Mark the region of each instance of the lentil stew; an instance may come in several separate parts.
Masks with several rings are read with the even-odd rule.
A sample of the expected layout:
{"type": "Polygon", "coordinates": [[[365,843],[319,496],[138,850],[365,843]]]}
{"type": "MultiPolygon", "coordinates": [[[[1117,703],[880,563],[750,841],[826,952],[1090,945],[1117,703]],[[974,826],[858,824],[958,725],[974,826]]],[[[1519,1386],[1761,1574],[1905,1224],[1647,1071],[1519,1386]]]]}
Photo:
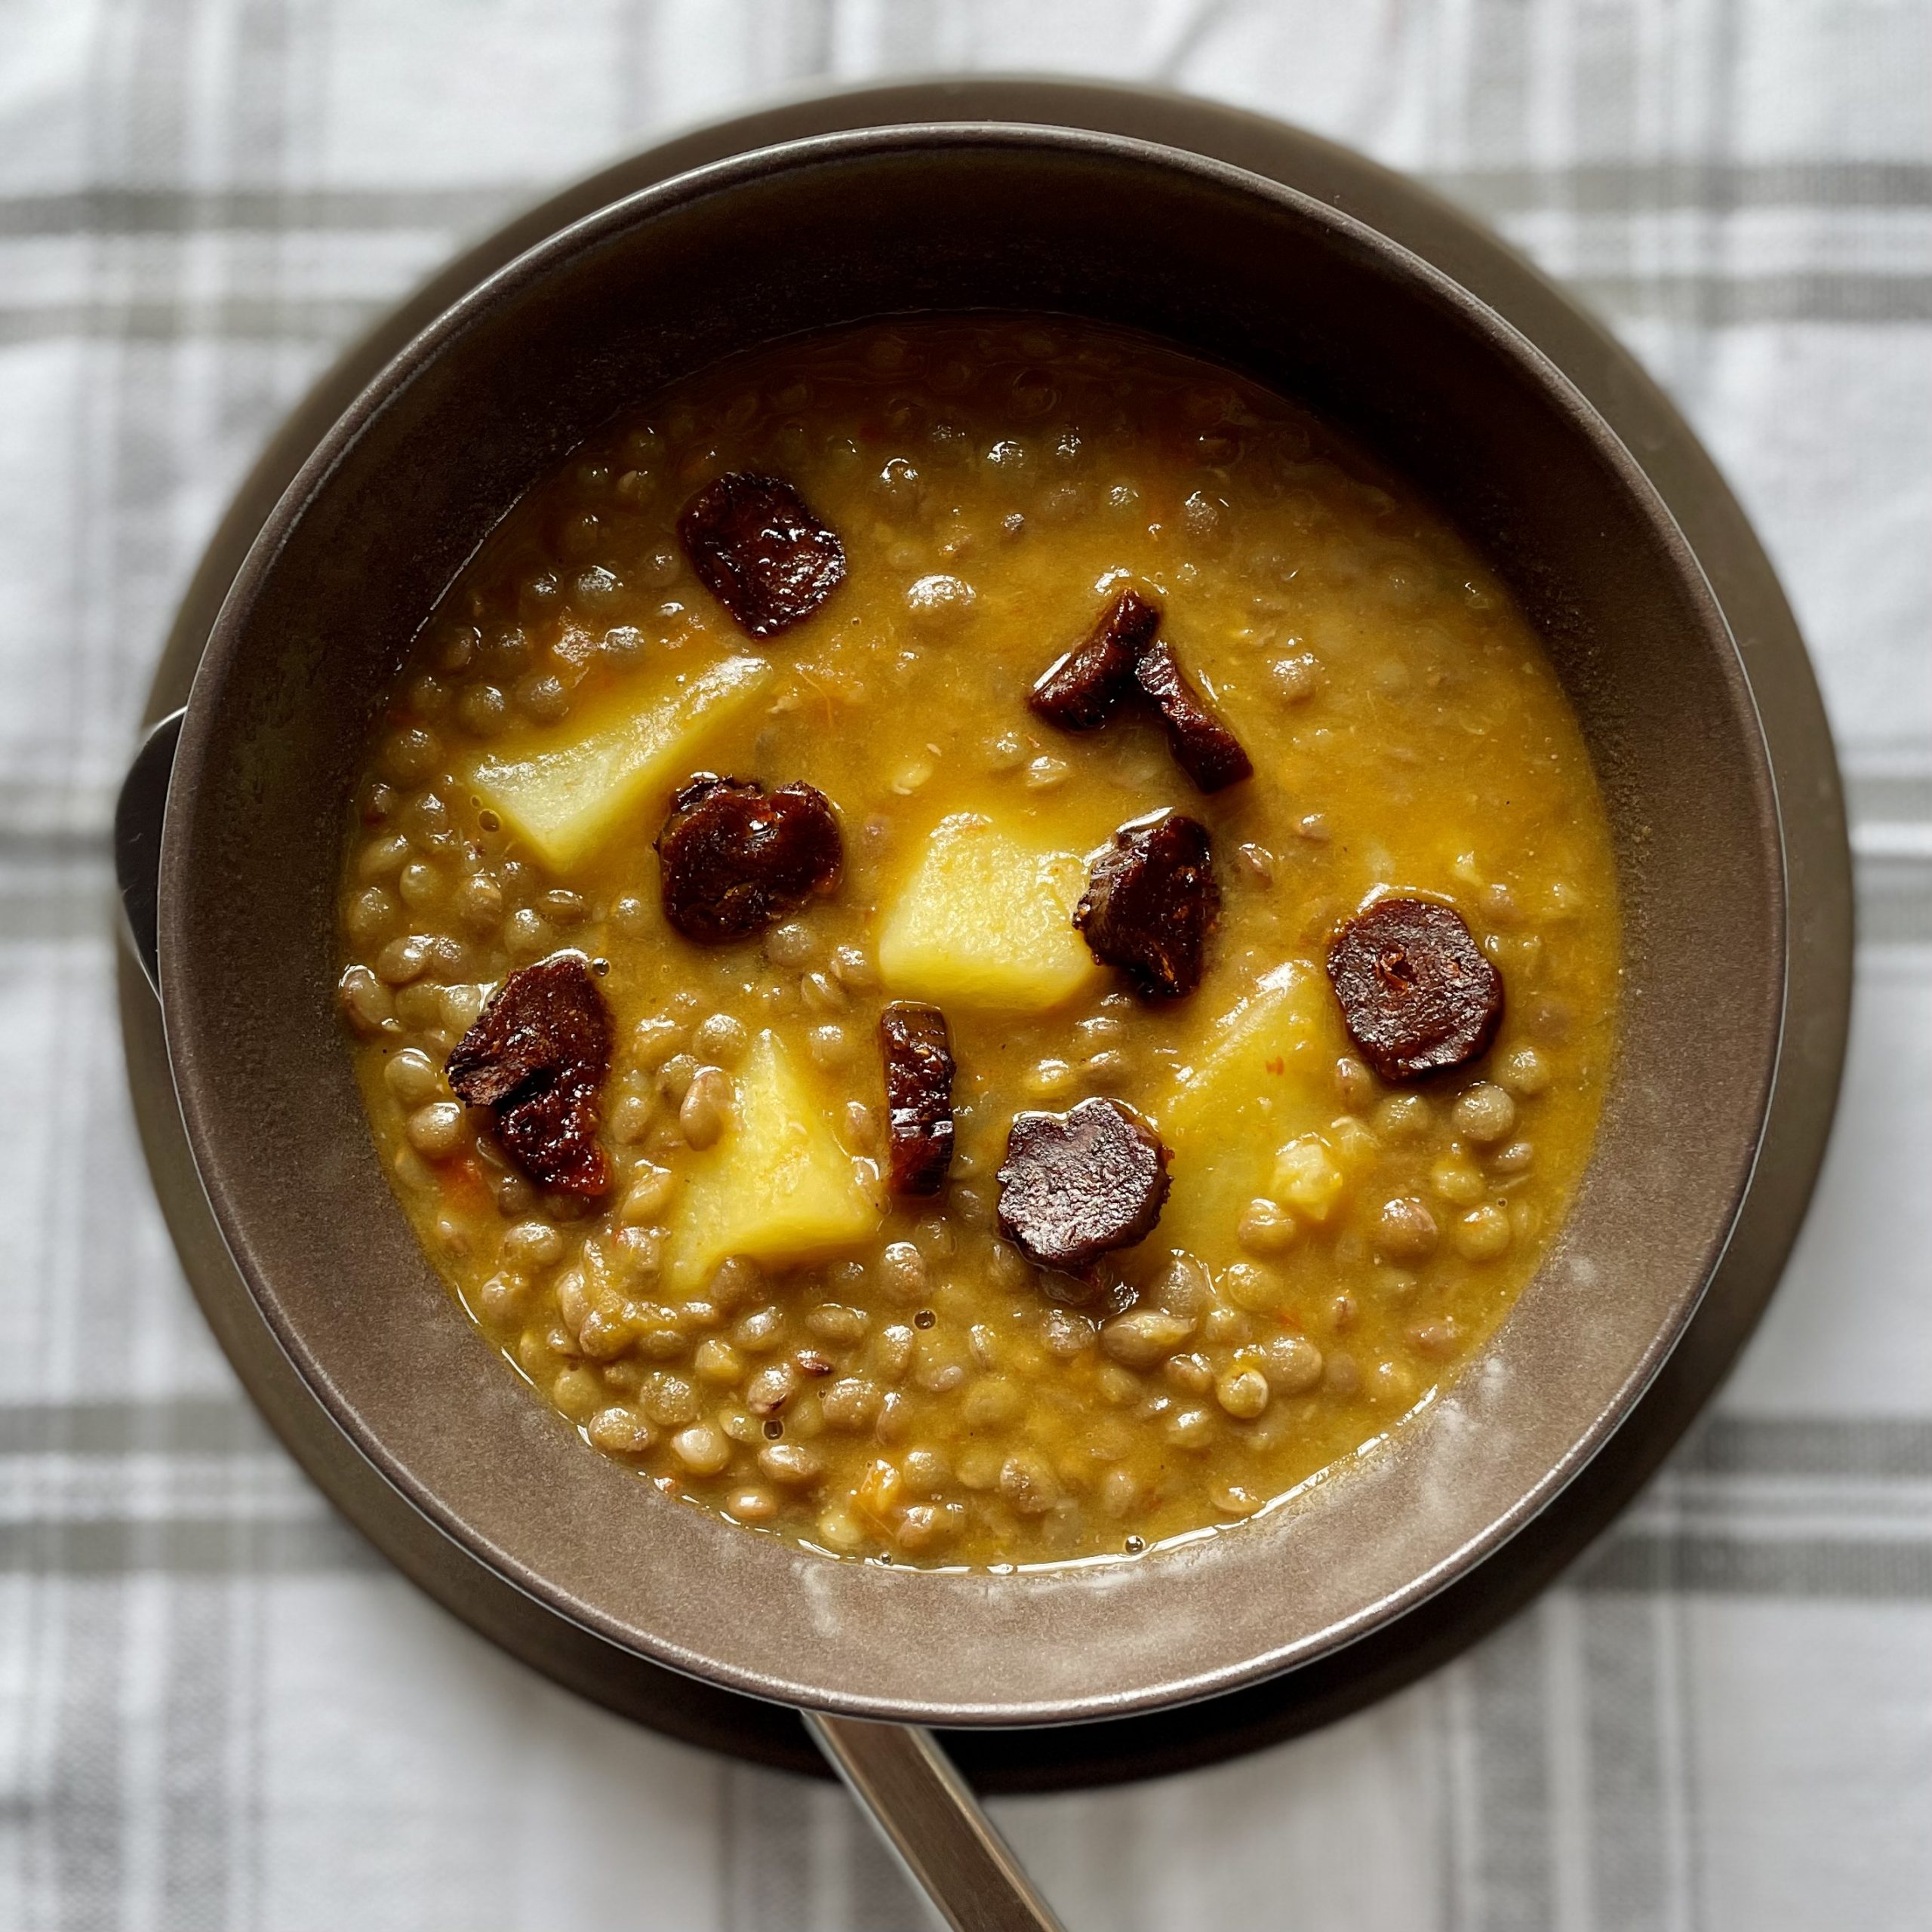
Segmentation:
{"type": "Polygon", "coordinates": [[[342,880],[343,1002],[373,1131],[414,1227],[484,1334],[597,1447],[694,1503],[835,1554],[926,1564],[1007,1564],[1129,1553],[1251,1516],[1365,1449],[1420,1407],[1500,1322],[1553,1238],[1589,1155],[1614,1048],[1620,938],[1608,828],[1582,737],[1547,659],[1501,583],[1414,493],[1298,405],[1143,339],[1055,318],[901,320],[761,350],[682,383],[589,443],[519,503],[448,595],[397,680],[354,801],[342,880]],[[546,1166],[501,1124],[553,1112],[540,1055],[463,1105],[475,1041],[537,967],[602,1014],[610,1054],[563,1059],[574,1131],[590,1106],[598,1157],[546,1166]],[[1109,1148],[1134,1174],[1096,1192],[1118,1214],[1104,1242],[1067,1236],[1051,1160],[1109,1148]],[[1432,1001],[1426,1041],[1403,1037],[1411,986],[1432,1001]],[[1059,660],[1091,648],[1097,682],[1072,692],[1059,660]]]}

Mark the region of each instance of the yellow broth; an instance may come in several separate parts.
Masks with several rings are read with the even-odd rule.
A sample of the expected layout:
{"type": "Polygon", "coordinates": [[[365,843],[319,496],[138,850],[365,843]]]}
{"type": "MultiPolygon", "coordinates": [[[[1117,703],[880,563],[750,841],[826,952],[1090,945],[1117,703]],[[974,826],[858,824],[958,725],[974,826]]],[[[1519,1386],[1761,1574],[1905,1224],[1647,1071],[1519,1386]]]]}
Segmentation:
{"type": "Polygon", "coordinates": [[[486,1336],[597,1447],[702,1507],[835,1554],[933,1564],[1008,1564],[1130,1552],[1251,1515],[1377,1439],[1426,1401],[1502,1319],[1556,1232],[1590,1150],[1614,1042],[1620,932],[1608,829],[1583,737],[1537,638],[1481,558],[1418,496],[1298,405],[1142,339],[1053,318],[914,319],[780,345],[684,381],[594,439],[518,504],[448,594],[395,685],[355,799],[342,878],[343,1001],[374,1136],[424,1247],[486,1336]],[[1089,961],[1046,1011],[946,1006],[957,1065],[958,1151],[945,1191],[926,1202],[884,1198],[880,937],[942,821],[974,814],[1020,844],[1087,860],[1128,820],[1171,807],[1209,827],[1223,904],[1198,991],[1156,1005],[1089,961]],[[589,1203],[533,1187],[447,1088],[445,1057],[508,971],[568,946],[600,961],[617,1046],[601,1109],[614,1188],[589,1203]],[[1174,1148],[1171,1197],[1152,1236],[1109,1260],[1118,1313],[1075,1307],[997,1232],[995,1177],[1013,1115],[1103,1094],[1137,1109],[1174,1148]],[[1454,1075],[1389,1088],[1351,1049],[1321,964],[1337,922],[1392,891],[1452,902],[1504,977],[1507,1007],[1491,1051],[1454,1075]],[[820,788],[840,815],[846,857],[840,888],[755,940],[703,948],[669,929],[652,846],[673,792],[697,769],[820,788]],[[717,1150],[752,1062],[777,1056],[868,1201],[866,1229],[801,1265],[705,1261],[678,1208],[734,1185],[717,1150]],[[1029,713],[1029,687],[1127,583],[1164,607],[1164,632],[1254,759],[1252,780],[1204,799],[1141,715],[1070,737],[1029,713]],[[745,636],[694,577],[675,521],[700,487],[731,469],[783,477],[844,541],[846,580],[811,619],[762,644],[745,636]],[[660,717],[706,678],[746,682],[690,742],[677,741],[580,849],[536,850],[482,799],[477,774],[613,719],[660,717]]]}

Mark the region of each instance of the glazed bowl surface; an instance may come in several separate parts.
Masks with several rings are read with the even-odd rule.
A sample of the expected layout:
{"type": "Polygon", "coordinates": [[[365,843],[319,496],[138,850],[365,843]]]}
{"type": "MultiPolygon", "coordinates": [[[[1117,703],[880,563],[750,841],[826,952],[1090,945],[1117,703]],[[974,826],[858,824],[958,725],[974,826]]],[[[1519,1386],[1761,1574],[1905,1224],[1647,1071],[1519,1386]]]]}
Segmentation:
{"type": "Polygon", "coordinates": [[[326,437],[263,529],[223,608],[197,675],[170,786],[159,872],[159,965],[170,1058],[202,1183],[248,1287],[303,1380],[374,1468],[448,1536],[561,1616],[641,1654],[742,1691],[843,1712],[946,1724],[1064,1721],[1126,1714],[1251,1682],[1365,1634],[1463,1574],[1546,1505],[1626,1414],[1682,1331],[1723,1250],[1755,1158],[1778,1049],[1785,980],[1785,894],[1777,804],[1754,706],[1731,639],[1680,534],[1626,451],[1558,372],[1489,310],[1411,254],[1320,203],[1220,164],[1109,135],[957,125],[881,129],[802,141],[693,172],[620,202],[548,240],[458,303],[389,366],[326,437]],[[1238,1531],[1131,1561],[1015,1574],[929,1572],[833,1561],[749,1533],[666,1498],[586,1447],[481,1342],[416,1246],[375,1156],[331,999],[341,817],[374,705],[435,598],[528,485],[624,403],[740,348],[872,315],[992,308],[1063,312],[1140,329],[1308,401],[1418,482],[1494,561],[1542,633],[1584,725],[1614,825],[1626,935],[1622,1045],[1595,1157],[1567,1226],[1509,1321],[1429,1413],[1360,1466],[1238,1531]]]}

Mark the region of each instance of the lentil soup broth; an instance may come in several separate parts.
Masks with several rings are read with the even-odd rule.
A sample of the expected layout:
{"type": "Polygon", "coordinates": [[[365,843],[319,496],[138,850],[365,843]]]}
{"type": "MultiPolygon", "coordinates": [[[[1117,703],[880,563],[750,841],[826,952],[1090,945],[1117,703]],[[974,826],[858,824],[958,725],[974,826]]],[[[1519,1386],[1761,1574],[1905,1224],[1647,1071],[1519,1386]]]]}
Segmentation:
{"type": "Polygon", "coordinates": [[[1484,562],[1415,494],[1297,405],[1145,340],[1062,319],[906,319],[774,346],[690,378],[586,445],[508,515],[425,629],[379,722],[353,811],[341,887],[342,998],[374,1138],[425,1248],[488,1340],[600,1450],[726,1517],[838,1554],[929,1564],[1003,1565],[1129,1553],[1250,1515],[1382,1438],[1484,1341],[1538,1266],[1588,1158],[1613,1051],[1620,940],[1609,832],[1583,737],[1536,635],[1484,562]],[[445,1062],[506,974],[569,948],[592,960],[614,1041],[598,1104],[610,1186],[588,1197],[536,1186],[448,1084],[445,1062]],[[844,837],[838,885],[752,938],[694,944],[667,923],[654,843],[677,791],[704,771],[823,792],[844,837]],[[1340,922],[1395,893],[1453,905],[1506,989],[1494,1044],[1453,1072],[1387,1084],[1353,1047],[1324,964],[1340,922]],[[1112,1254],[1084,1289],[1038,1269],[1000,1232],[996,1176],[1016,1112],[1064,1110],[1091,1095],[1125,1103],[1171,1152],[1171,1193],[1151,1235],[1112,1254]],[[1088,954],[1069,921],[1091,860],[1124,824],[1170,809],[1206,826],[1221,900],[1196,990],[1151,1001],[1088,954]],[[1127,585],[1161,606],[1163,633],[1255,763],[1253,777],[1202,797],[1143,707],[1075,736],[1029,710],[1032,683],[1127,585]],[[726,472],[783,478],[843,543],[844,581],[782,636],[750,637],[697,579],[678,521],[697,492],[726,472]],[[957,1070],[950,1173],[931,1198],[889,1197],[879,1023],[887,1001],[909,995],[943,1010],[957,1070]],[[953,955],[1001,945],[998,903],[968,936],[907,928],[936,853],[961,829],[995,843],[1059,910],[1029,974],[953,955]],[[648,781],[602,798],[593,835],[534,838],[492,804],[488,774],[582,737],[656,719],[648,781]],[[712,1248],[770,1211],[757,1122],[802,1109],[857,1205],[838,1232],[746,1237],[764,1264],[712,1248]]]}

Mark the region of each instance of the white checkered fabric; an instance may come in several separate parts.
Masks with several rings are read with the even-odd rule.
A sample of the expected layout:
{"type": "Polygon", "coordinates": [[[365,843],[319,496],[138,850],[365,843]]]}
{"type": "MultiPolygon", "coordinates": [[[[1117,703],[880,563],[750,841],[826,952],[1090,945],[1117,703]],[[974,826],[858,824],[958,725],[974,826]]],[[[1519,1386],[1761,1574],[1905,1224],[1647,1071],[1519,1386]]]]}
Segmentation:
{"type": "Polygon", "coordinates": [[[1176,1932],[1249,1923],[1333,1932],[1872,1932],[1932,1924],[1932,14],[1924,0],[0,0],[0,1925],[31,1932],[526,1932],[633,1925],[691,1932],[879,1932],[924,1921],[841,1792],[700,1755],[587,1708],[492,1651],[383,1569],[321,1502],[245,1406],[186,1291],[150,1195],[129,1118],[112,994],[109,806],[169,612],[226,499],[284,410],[383,306],[518,205],[672,128],[812,82],[957,69],[1036,69],[1159,82],[1288,117],[1414,171],[1480,213],[1596,306],[1684,407],[1758,520],[1814,648],[1850,782],[1863,921],[1857,1032],[1829,1171],[1786,1285],[1740,1374],[1651,1492],[1567,1580],[1473,1654],[1371,1712],[1267,1754],[1152,1786],[1000,1804],[997,1814],[1075,1932],[1176,1932]]]}

